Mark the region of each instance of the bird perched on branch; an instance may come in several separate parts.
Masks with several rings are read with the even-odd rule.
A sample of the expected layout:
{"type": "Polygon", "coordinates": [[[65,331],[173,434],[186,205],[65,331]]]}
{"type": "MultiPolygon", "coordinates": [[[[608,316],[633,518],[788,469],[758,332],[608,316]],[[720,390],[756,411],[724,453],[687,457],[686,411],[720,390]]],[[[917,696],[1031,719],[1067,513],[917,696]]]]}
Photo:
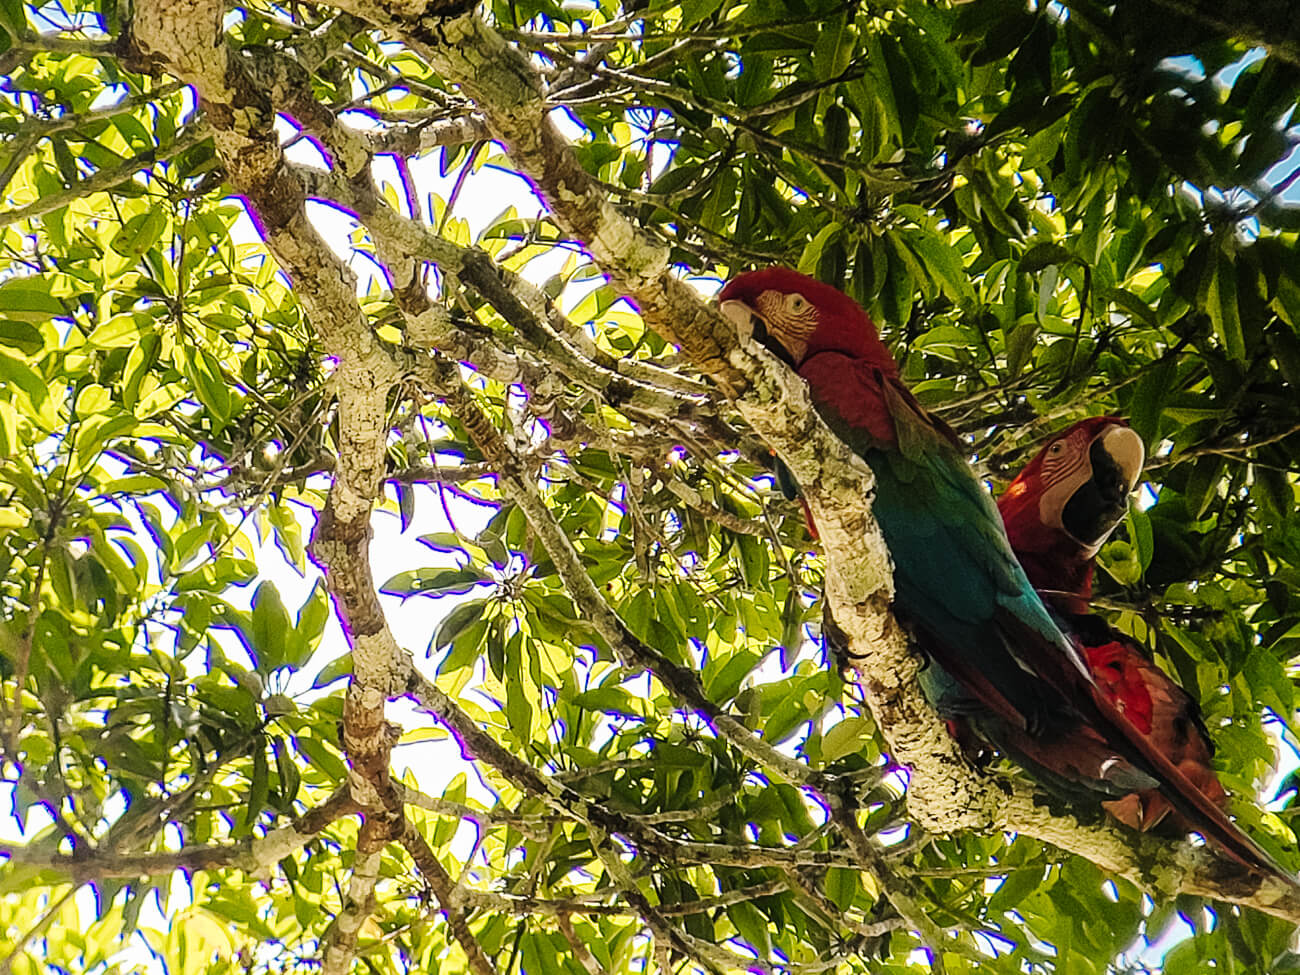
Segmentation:
{"type": "MultiPolygon", "coordinates": [[[[1176,818],[1183,828],[1205,833],[1204,816],[1219,817],[1228,797],[1211,766],[1213,750],[1196,702],[1135,643],[1090,610],[1095,559],[1099,549],[1125,515],[1127,497],[1138,481],[1145,455],[1141,438],[1117,417],[1086,418],[1051,438],[997,499],[1010,542],[1029,578],[1083,652],[1099,690],[1113,702],[1137,733],[1145,736],[1173,767],[1160,789],[1142,790],[1102,803],[1114,817],[1135,829],[1151,829],[1177,808],[1176,818]]],[[[1236,828],[1225,822],[1220,829],[1236,828]]]]}
{"type": "MultiPolygon", "coordinates": [[[[965,718],[1039,776],[1109,800],[1160,788],[1179,772],[1151,739],[1138,732],[1097,678],[1078,644],[1060,628],[1018,561],[991,496],[969,466],[966,446],[946,424],[926,411],[901,381],[896,363],[863,309],[839,290],[784,267],[737,274],[719,293],[720,310],[743,332],[766,345],[808,382],[815,407],[833,431],[867,462],[875,475],[874,513],[894,562],[895,610],[931,663],[922,673],[928,696],[945,717],[965,718]]],[[[1205,811],[1205,833],[1243,864],[1271,874],[1278,870],[1210,801],[1205,811]]],[[[1069,517],[1084,517],[1082,500],[1069,517]]]]}

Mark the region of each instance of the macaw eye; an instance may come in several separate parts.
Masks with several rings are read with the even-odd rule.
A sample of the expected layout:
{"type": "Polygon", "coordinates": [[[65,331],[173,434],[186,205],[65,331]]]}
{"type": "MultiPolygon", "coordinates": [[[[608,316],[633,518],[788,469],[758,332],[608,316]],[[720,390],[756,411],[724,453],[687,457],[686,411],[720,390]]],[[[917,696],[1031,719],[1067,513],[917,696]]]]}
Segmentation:
{"type": "Polygon", "coordinates": [[[1049,449],[1049,455],[1054,456],[1059,456],[1064,451],[1065,447],[1064,443],[1059,442],[1052,445],[1049,449]]]}
{"type": "Polygon", "coordinates": [[[788,304],[790,309],[795,312],[802,312],[806,306],[807,302],[801,295],[794,294],[789,297],[788,304]]]}

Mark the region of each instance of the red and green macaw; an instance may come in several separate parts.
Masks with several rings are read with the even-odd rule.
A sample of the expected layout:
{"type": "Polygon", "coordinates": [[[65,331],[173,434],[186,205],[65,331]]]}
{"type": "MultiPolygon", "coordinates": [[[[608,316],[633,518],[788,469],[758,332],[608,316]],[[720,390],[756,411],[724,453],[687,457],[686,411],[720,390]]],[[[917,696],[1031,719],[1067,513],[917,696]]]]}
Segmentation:
{"type": "MultiPolygon", "coordinates": [[[[1083,651],[1097,685],[1140,735],[1145,736],[1178,773],[1166,776],[1161,789],[1141,790],[1102,804],[1117,819],[1136,829],[1151,829],[1176,808],[1184,827],[1207,833],[1201,822],[1207,808],[1222,810],[1228,798],[1211,765],[1212,748],[1197,705],[1135,642],[1114,630],[1090,610],[1095,555],[1125,514],[1127,497],[1136,484],[1145,457],[1141,438],[1119,418],[1102,416],[1083,420],[1050,439],[997,500],[1009,538],[1028,576],[1083,651]],[[1175,805],[1165,793],[1172,788],[1181,798],[1175,805]]],[[[1220,829],[1236,829],[1224,821],[1220,829]]]]}
{"type": "MultiPolygon", "coordinates": [[[[1140,733],[1097,679],[1078,643],[1063,631],[1017,560],[996,505],[966,461],[967,447],[945,423],[927,413],[900,380],[897,365],[866,313],[843,292],[787,268],[773,268],[738,274],[719,293],[720,308],[742,332],[762,341],[806,379],[816,408],[829,425],[872,468],[876,482],[873,510],[894,562],[895,610],[932,664],[921,673],[927,694],[943,716],[968,719],[977,731],[1046,782],[1073,787],[1081,794],[1116,799],[1159,788],[1179,771],[1150,738],[1140,733]]],[[[1243,863],[1266,872],[1277,872],[1271,861],[1210,803],[1196,825],[1243,863]]]]}
{"type": "Polygon", "coordinates": [[[1049,440],[997,500],[1008,536],[1031,582],[1040,590],[1062,626],[1084,653],[1099,694],[1114,707],[1113,727],[1106,733],[1142,741],[1159,784],[1102,803],[1117,820],[1137,829],[1149,830],[1168,817],[1187,830],[1209,837],[1238,861],[1294,884],[1296,880],[1226,816],[1227,795],[1212,766],[1213,747],[1195,701],[1132,640],[1089,611],[1095,558],[1102,544],[1125,515],[1127,497],[1137,482],[1145,455],[1140,437],[1119,418],[1102,416],[1082,420],[1049,440]]]}

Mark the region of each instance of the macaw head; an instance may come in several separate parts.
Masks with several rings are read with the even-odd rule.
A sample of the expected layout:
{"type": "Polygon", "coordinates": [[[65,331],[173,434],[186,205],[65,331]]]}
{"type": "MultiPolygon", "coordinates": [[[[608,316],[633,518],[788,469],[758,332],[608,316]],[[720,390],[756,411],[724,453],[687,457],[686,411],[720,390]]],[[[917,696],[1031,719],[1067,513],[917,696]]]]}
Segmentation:
{"type": "Polygon", "coordinates": [[[1054,436],[1036,455],[997,501],[1013,547],[1018,553],[1060,549],[1063,543],[1074,543],[1082,557],[1090,560],[1126,514],[1128,496],[1137,484],[1146,455],[1141,437],[1120,418],[1104,416],[1085,419],[1054,436]]]}
{"type": "Polygon", "coordinates": [[[891,375],[897,375],[897,366],[867,314],[852,298],[835,288],[788,268],[774,267],[739,274],[726,283],[718,297],[721,312],[735,324],[743,339],[754,338],[797,370],[802,363],[818,352],[836,352],[867,361],[891,375]]]}

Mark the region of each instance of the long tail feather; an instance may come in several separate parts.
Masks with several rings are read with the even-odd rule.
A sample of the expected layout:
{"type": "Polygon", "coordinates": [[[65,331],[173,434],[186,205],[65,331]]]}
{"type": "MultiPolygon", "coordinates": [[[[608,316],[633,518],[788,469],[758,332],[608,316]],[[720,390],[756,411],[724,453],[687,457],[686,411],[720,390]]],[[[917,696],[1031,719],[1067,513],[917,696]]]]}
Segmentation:
{"type": "Polygon", "coordinates": [[[1276,878],[1292,886],[1300,887],[1300,881],[1230,820],[1224,810],[1176,765],[1109,700],[1095,685],[1092,689],[1092,700],[1102,718],[1123,735],[1165,786],[1162,792],[1187,824],[1244,866],[1276,878]]]}
{"type": "MultiPolygon", "coordinates": [[[[1121,803],[1129,795],[1157,792],[1191,830],[1199,833],[1242,866],[1300,888],[1299,880],[1230,820],[1220,804],[1223,791],[1194,781],[1156,742],[1107,696],[1107,688],[1093,680],[1080,680],[1073,665],[1038,633],[1012,617],[999,620],[1007,639],[1018,641],[1020,648],[1038,645],[1038,651],[1027,658],[1038,664],[1043,698],[1053,703],[1055,723],[1050,729],[1029,727],[1024,716],[974,664],[978,656],[965,647],[959,654],[934,639],[925,641],[929,653],[970,694],[977,714],[981,710],[994,721],[980,730],[993,744],[1038,775],[1067,785],[1072,781],[1099,798],[1109,796],[1121,803]]],[[[1144,824],[1122,814],[1120,819],[1142,828],[1144,824]]],[[[1150,808],[1156,819],[1160,818],[1159,805],[1150,808]]],[[[1115,812],[1134,812],[1121,805],[1115,812]]]]}

